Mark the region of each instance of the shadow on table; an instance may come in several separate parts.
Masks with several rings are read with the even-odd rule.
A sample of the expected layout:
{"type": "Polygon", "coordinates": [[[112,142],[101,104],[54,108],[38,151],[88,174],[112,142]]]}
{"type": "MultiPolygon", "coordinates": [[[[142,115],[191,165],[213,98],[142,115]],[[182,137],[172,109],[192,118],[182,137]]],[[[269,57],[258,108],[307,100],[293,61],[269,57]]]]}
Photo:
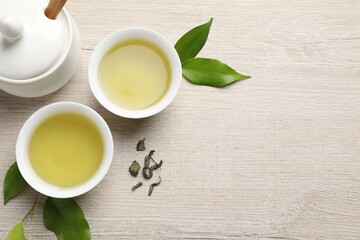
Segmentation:
{"type": "Polygon", "coordinates": [[[140,119],[129,119],[118,116],[110,112],[101,105],[96,101],[91,107],[103,117],[109,126],[111,131],[112,131],[113,135],[116,135],[121,133],[122,136],[128,136],[130,137],[137,134],[139,132],[141,132],[155,124],[156,120],[156,116],[140,119]]]}
{"type": "Polygon", "coordinates": [[[19,120],[24,121],[33,113],[42,107],[55,102],[64,101],[72,101],[80,103],[90,107],[100,114],[105,120],[109,126],[114,137],[121,134],[121,137],[128,139],[140,132],[144,131],[148,128],[151,128],[156,122],[156,116],[140,119],[127,119],[116,115],[110,112],[101,105],[93,96],[89,97],[83,97],[79,94],[77,96],[66,94],[66,89],[63,88],[53,93],[42,97],[32,98],[23,98],[14,96],[0,90],[0,105],[1,121],[11,121],[13,117],[22,118],[19,120]]]}
{"type": "Polygon", "coordinates": [[[26,98],[14,96],[0,90],[0,120],[6,122],[20,123],[23,124],[26,119],[33,113],[37,110],[46,105],[54,102],[58,101],[59,97],[57,93],[51,94],[46,96],[34,98],[26,98]]]}
{"type": "Polygon", "coordinates": [[[48,103],[55,101],[57,93],[50,94],[42,97],[31,98],[27,98],[15,96],[0,90],[0,107],[9,108],[13,108],[17,106],[19,106],[24,109],[27,109],[27,107],[31,107],[35,105],[45,105],[48,103]]]}

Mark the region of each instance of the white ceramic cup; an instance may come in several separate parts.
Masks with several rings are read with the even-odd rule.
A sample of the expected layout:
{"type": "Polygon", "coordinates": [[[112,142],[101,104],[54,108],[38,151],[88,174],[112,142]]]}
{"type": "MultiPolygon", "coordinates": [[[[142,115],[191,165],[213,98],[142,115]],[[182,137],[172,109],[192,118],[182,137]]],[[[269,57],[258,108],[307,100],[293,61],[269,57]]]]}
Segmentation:
{"type": "Polygon", "coordinates": [[[92,55],[89,65],[88,73],[89,83],[92,91],[97,100],[108,110],[117,115],[128,118],[145,118],[156,114],[164,109],[173,101],[179,90],[182,79],[182,66],[178,55],[173,45],[160,34],[151,30],[143,28],[126,28],[112,33],[103,39],[96,47],[92,55]],[[144,109],[136,110],[130,110],[119,106],[112,102],[104,93],[100,85],[98,72],[100,64],[104,56],[111,48],[119,43],[130,39],[139,39],[147,41],[159,47],[164,53],[168,59],[171,69],[171,75],[172,73],[170,84],[164,96],[156,103],[144,109]]]}
{"type": "Polygon", "coordinates": [[[35,112],[24,124],[19,133],[16,146],[16,157],[18,166],[21,173],[28,184],[37,191],[47,196],[58,198],[69,198],[81,195],[89,191],[97,185],[105,176],[111,164],[113,156],[113,139],[109,128],[106,123],[100,115],[89,107],[78,103],[70,102],[58,102],[44,107],[35,112]],[[91,121],[95,124],[99,130],[103,139],[104,149],[103,158],[99,167],[92,177],[85,182],[79,185],[71,187],[62,187],[50,184],[41,178],[34,170],[29,160],[28,147],[33,133],[39,125],[46,119],[51,116],[63,112],[67,112],[85,115],[91,121]]]}

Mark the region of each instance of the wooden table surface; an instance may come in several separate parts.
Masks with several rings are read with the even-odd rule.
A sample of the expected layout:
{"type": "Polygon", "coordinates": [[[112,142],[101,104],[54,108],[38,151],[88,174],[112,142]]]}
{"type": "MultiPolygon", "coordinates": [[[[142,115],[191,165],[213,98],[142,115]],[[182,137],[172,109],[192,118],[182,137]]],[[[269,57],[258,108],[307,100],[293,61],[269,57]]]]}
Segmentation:
{"type": "MultiPolygon", "coordinates": [[[[76,199],[84,210],[90,225],[93,239],[115,240],[124,239],[282,239],[293,240],[324,239],[360,239],[360,0],[316,0],[312,1],[262,0],[187,0],[183,1],[167,0],[85,0],[75,0],[67,2],[67,8],[77,23],[81,33],[82,53],[79,69],[71,81],[59,91],[45,97],[29,99],[15,97],[0,92],[0,176],[2,180],[8,168],[15,160],[15,146],[18,133],[23,123],[34,111],[50,103],[61,101],[73,101],[89,105],[103,116],[113,133],[115,148],[113,164],[105,179],[94,190],[76,199]],[[87,68],[90,56],[98,42],[108,34],[118,29],[131,26],[147,27],[160,32],[173,43],[189,29],[207,21],[214,16],[212,29],[207,43],[200,56],[220,59],[242,73],[251,75],[252,79],[240,82],[224,89],[196,86],[184,81],[176,99],[166,110],[151,118],[140,120],[129,120],[118,117],[105,110],[93,97],[87,82],[87,68]],[[127,169],[133,160],[143,161],[144,153],[134,151],[137,140],[147,137],[147,148],[157,150],[155,157],[165,160],[163,167],[155,176],[161,175],[163,181],[150,198],[146,194],[151,181],[144,181],[144,186],[133,193],[130,188],[142,178],[131,178],[127,169]]],[[[11,228],[20,221],[32,204],[37,193],[28,189],[5,206],[0,206],[0,239],[4,239],[11,228]]],[[[45,229],[42,220],[42,208],[45,198],[41,196],[32,219],[25,224],[25,232],[29,239],[56,239],[55,235],[45,229]]],[[[3,188],[1,183],[1,200],[3,188]]]]}

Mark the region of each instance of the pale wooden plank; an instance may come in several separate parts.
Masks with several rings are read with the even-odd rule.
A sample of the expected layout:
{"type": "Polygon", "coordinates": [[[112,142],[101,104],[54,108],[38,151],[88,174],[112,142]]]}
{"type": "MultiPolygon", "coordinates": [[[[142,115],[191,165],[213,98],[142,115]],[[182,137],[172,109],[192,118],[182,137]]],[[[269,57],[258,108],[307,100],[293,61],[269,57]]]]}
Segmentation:
{"type": "MultiPolygon", "coordinates": [[[[76,76],[63,89],[49,96],[28,100],[0,93],[0,176],[4,176],[7,169],[13,161],[17,134],[23,123],[32,112],[49,103],[60,101],[77,101],[96,109],[107,121],[114,135],[116,151],[112,167],[105,179],[96,189],[78,199],[88,217],[94,239],[116,240],[121,239],[296,239],[308,240],[313,239],[360,239],[360,111],[359,61],[360,57],[360,2],[340,0],[322,1],[268,1],[264,0],[248,1],[231,0],[227,1],[142,1],[81,0],[67,2],[67,8],[78,24],[82,37],[82,61],[76,76]],[[252,75],[252,79],[234,85],[224,90],[194,86],[184,81],[179,95],[169,108],[155,117],[135,121],[118,118],[101,107],[92,96],[87,83],[87,66],[92,50],[101,39],[114,30],[129,26],[143,26],[159,31],[173,43],[189,28],[208,20],[211,15],[215,19],[208,43],[200,56],[220,58],[240,71],[252,75]],[[164,180],[151,198],[146,197],[148,182],[134,194],[129,190],[138,180],[129,176],[126,169],[134,159],[141,161],[144,154],[135,152],[134,147],[138,139],[147,136],[149,147],[157,150],[156,155],[166,161],[160,173],[164,180]]],[[[4,239],[11,227],[23,217],[36,195],[29,189],[4,207],[0,206],[0,239],[4,239]]],[[[26,232],[30,239],[56,239],[42,226],[41,207],[45,198],[41,198],[34,218],[26,224],[26,232]]]]}

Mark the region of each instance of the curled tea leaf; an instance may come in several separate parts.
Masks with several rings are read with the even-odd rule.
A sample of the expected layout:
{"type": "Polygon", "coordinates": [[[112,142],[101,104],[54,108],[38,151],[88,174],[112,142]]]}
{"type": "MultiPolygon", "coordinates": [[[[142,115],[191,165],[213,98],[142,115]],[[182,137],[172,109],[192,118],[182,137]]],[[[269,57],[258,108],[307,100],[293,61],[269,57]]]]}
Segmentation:
{"type": "Polygon", "coordinates": [[[152,159],[153,160],[155,164],[149,168],[152,170],[156,170],[162,166],[163,162],[161,159],[159,163],[157,163],[152,159]]]}
{"type": "Polygon", "coordinates": [[[162,180],[160,176],[159,177],[159,181],[150,185],[149,189],[148,196],[151,196],[152,193],[154,188],[155,187],[159,185],[160,185],[160,184],[162,180]]]}
{"type": "Polygon", "coordinates": [[[250,78],[249,76],[243,75],[237,72],[233,69],[227,65],[219,61],[214,59],[198,58],[190,59],[183,64],[183,74],[186,79],[190,82],[194,84],[201,85],[205,85],[215,87],[223,87],[232,83],[238,81],[250,78]]]}
{"type": "Polygon", "coordinates": [[[136,150],[139,151],[144,151],[146,149],[145,146],[145,138],[141,140],[137,143],[136,150]]]}
{"type": "Polygon", "coordinates": [[[132,191],[134,191],[138,188],[142,186],[144,184],[142,182],[138,182],[137,184],[132,187],[132,191]]]}
{"type": "Polygon", "coordinates": [[[195,57],[201,50],[205,44],[207,40],[210,30],[213,19],[212,17],[207,23],[198,26],[192,29],[185,34],[179,39],[175,45],[175,48],[180,58],[181,62],[182,63],[183,63],[187,60],[195,57]]]}
{"type": "Polygon", "coordinates": [[[153,170],[155,170],[162,165],[162,161],[158,164],[154,161],[152,157],[155,152],[155,150],[151,150],[147,156],[146,154],[144,161],[143,174],[144,178],[149,179],[153,176],[153,170]],[[155,164],[154,166],[150,166],[150,162],[151,160],[155,162],[155,164]]]}
{"type": "Polygon", "coordinates": [[[137,161],[133,161],[130,167],[129,166],[129,171],[132,176],[136,177],[138,175],[140,168],[141,168],[139,163],[137,161]]]}
{"type": "Polygon", "coordinates": [[[5,240],[26,240],[24,233],[23,223],[21,223],[23,222],[19,223],[12,229],[8,235],[5,240]]]}
{"type": "Polygon", "coordinates": [[[22,176],[19,170],[17,163],[15,162],[8,170],[5,177],[4,182],[4,205],[5,205],[14,197],[20,192],[25,189],[28,185],[27,183],[22,176]]]}
{"type": "Polygon", "coordinates": [[[89,225],[80,206],[72,199],[59,199],[48,197],[45,203],[43,213],[44,221],[46,228],[55,233],[59,240],[73,240],[77,239],[86,240],[91,240],[91,235],[89,225]]]}
{"type": "Polygon", "coordinates": [[[149,167],[143,167],[143,175],[145,179],[150,179],[153,175],[153,170],[149,167]]]}
{"type": "Polygon", "coordinates": [[[152,158],[152,156],[155,152],[155,150],[151,150],[148,155],[145,156],[144,163],[144,167],[149,167],[150,165],[150,161],[152,158]]]}

